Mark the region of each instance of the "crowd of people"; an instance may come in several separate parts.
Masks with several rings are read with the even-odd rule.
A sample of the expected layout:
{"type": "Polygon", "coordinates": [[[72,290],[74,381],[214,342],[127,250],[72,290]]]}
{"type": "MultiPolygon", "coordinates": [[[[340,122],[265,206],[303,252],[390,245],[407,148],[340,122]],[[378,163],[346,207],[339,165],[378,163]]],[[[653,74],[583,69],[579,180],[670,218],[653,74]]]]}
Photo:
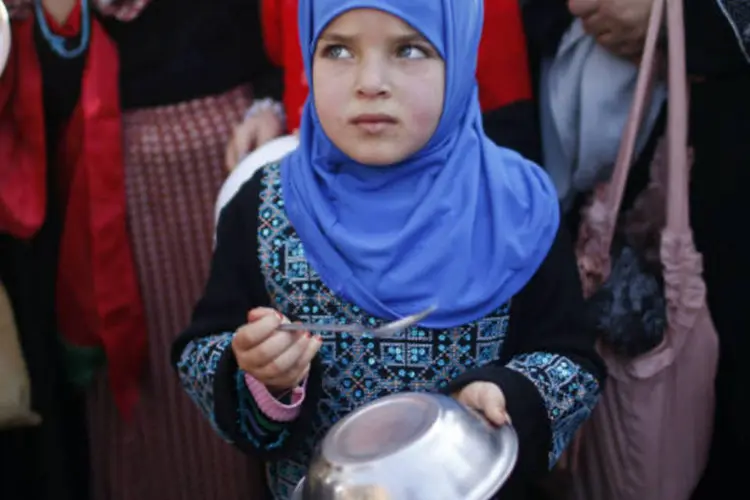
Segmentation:
{"type": "MultiPolygon", "coordinates": [[[[401,391],[442,392],[483,413],[494,426],[513,422],[521,443],[518,463],[500,498],[565,498],[542,487],[596,407],[608,371],[595,346],[601,334],[588,323],[574,247],[582,208],[609,171],[602,166],[582,185],[582,165],[565,141],[592,144],[622,135],[622,122],[592,124],[586,105],[558,99],[548,91],[553,77],[582,89],[580,66],[557,64],[576,33],[624,67],[622,74],[636,77],[654,0],[133,0],[2,0],[10,13],[11,47],[0,75],[0,280],[8,295],[31,382],[32,406],[42,421],[26,427],[0,429],[1,495],[12,500],[166,500],[287,499],[304,474],[313,449],[335,422],[367,402],[401,391]],[[392,339],[283,331],[278,325],[290,321],[381,324],[436,304],[433,314],[392,339]],[[242,163],[278,138],[293,139],[285,154],[247,171],[242,163]],[[552,116],[573,117],[553,148],[549,129],[552,116]],[[217,195],[228,177],[240,175],[242,184],[216,209],[217,195]]],[[[690,83],[689,138],[693,153],[690,190],[690,221],[702,262],[708,302],[720,341],[712,447],[693,499],[711,498],[719,489],[740,488],[750,441],[742,410],[750,407],[750,381],[742,363],[750,348],[741,292],[750,275],[739,228],[749,208],[741,190],[748,184],[750,102],[750,8],[745,0],[683,0],[687,70],[690,83]]],[[[624,203],[647,183],[650,163],[665,126],[670,95],[656,91],[624,203]]],[[[631,99],[602,74],[597,92],[576,91],[596,109],[600,95],[627,109],[631,99]]]]}

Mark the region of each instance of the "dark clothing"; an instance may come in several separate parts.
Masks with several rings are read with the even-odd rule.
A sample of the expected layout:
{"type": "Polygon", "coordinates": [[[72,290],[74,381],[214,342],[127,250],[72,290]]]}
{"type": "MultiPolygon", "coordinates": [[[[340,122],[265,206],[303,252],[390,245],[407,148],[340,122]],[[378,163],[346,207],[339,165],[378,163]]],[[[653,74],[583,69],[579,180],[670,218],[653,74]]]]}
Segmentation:
{"type": "MultiPolygon", "coordinates": [[[[276,259],[258,251],[267,247],[266,237],[277,244],[285,238],[296,241],[293,231],[280,215],[272,225],[263,219],[272,212],[267,188],[275,183],[273,175],[260,171],[246,184],[223,211],[217,235],[217,246],[208,283],[203,297],[197,306],[190,326],[174,344],[172,360],[183,379],[183,385],[225,437],[246,452],[273,462],[288,459],[296,466],[307,456],[295,450],[311,437],[320,439],[327,428],[318,424],[320,409],[339,402],[322,392],[333,384],[330,355],[323,354],[315,361],[306,387],[307,395],[300,415],[292,424],[276,424],[277,433],[255,433],[243,420],[255,414],[246,408],[249,392],[238,383],[238,368],[231,349],[227,348],[232,332],[246,322],[247,311],[260,306],[276,307],[292,319],[309,320],[305,317],[296,317],[283,307],[281,294],[288,294],[282,272],[277,277],[269,276],[269,269],[288,269],[284,263],[276,264],[276,259]],[[269,226],[286,228],[276,236],[267,236],[263,229],[269,226]],[[212,400],[206,399],[207,389],[191,390],[204,384],[211,387],[212,400]],[[200,380],[192,379],[198,373],[202,373],[200,380]],[[279,437],[279,425],[285,434],[279,437]]],[[[506,395],[509,412],[521,440],[521,454],[507,491],[514,491],[512,498],[523,498],[530,483],[545,475],[552,456],[557,456],[569,437],[549,413],[560,393],[540,389],[539,380],[550,367],[536,367],[533,377],[519,368],[519,363],[545,357],[570,360],[575,380],[590,389],[589,396],[597,393],[604,376],[602,364],[594,349],[594,333],[581,324],[583,302],[571,244],[566,230],[562,227],[544,262],[530,281],[511,301],[500,323],[508,329],[492,344],[499,357],[476,364],[457,367],[448,380],[440,380],[441,375],[429,376],[418,386],[425,390],[433,384],[440,390],[450,393],[473,381],[484,380],[497,383],[506,395]]],[[[430,330],[425,343],[434,342],[424,350],[436,353],[451,351],[450,342],[458,330],[430,330]]],[[[336,315],[337,298],[315,299],[330,296],[313,276],[308,287],[321,290],[309,300],[310,308],[317,302],[329,314],[336,315]]],[[[396,365],[389,365],[391,375],[371,375],[388,377],[384,385],[401,387],[369,394],[368,398],[381,397],[387,393],[408,390],[409,385],[401,385],[396,365]]],[[[464,325],[459,331],[476,340],[494,331],[491,325],[496,315],[484,319],[486,326],[464,325]]],[[[372,368],[379,366],[380,341],[374,340],[372,368]]],[[[331,347],[343,357],[348,348],[339,349],[338,340],[331,340],[331,347]]],[[[594,399],[585,403],[574,398],[586,415],[594,399]]],[[[467,341],[465,352],[477,352],[481,350],[467,341]]],[[[295,303],[302,301],[300,294],[293,294],[295,303]]],[[[329,353],[325,344],[320,353],[329,353]]]]}
{"type": "Polygon", "coordinates": [[[709,305],[720,340],[720,350],[714,438],[708,469],[698,493],[706,498],[714,498],[719,492],[737,489],[745,484],[745,472],[750,462],[750,434],[745,417],[750,404],[750,374],[746,367],[750,346],[750,317],[745,310],[744,291],[750,279],[750,242],[742,236],[742,222],[750,216],[747,191],[750,181],[750,141],[746,138],[750,125],[750,62],[744,58],[730,25],[715,1],[686,0],[687,71],[696,77],[691,87],[690,139],[695,152],[691,189],[691,219],[697,247],[704,257],[704,276],[707,284],[709,305]]]}
{"type": "MultiPolygon", "coordinates": [[[[750,171],[747,167],[750,149],[747,133],[750,128],[750,63],[743,54],[731,26],[715,0],[684,0],[686,34],[687,68],[691,78],[689,127],[690,141],[695,157],[691,174],[690,199],[691,221],[697,248],[703,254],[704,276],[708,290],[708,302],[721,343],[717,391],[715,433],[709,466],[699,492],[699,498],[713,498],[721,491],[740,488],[744,482],[743,476],[750,454],[750,431],[744,419],[746,409],[750,407],[750,376],[744,366],[750,347],[750,318],[744,310],[744,289],[750,280],[749,245],[738,229],[750,213],[747,191],[750,181],[750,171]]],[[[572,19],[564,0],[535,0],[527,3],[524,13],[532,54],[537,57],[554,54],[560,37],[572,19]]],[[[624,203],[625,208],[647,181],[649,164],[658,138],[663,134],[666,114],[665,109],[650,140],[631,172],[624,203]]],[[[583,195],[567,217],[568,226],[575,235],[580,220],[578,210],[585,201],[583,195]]]]}
{"type": "Polygon", "coordinates": [[[253,82],[256,95],[271,96],[280,101],[282,90],[281,72],[273,67],[266,57],[263,45],[259,1],[235,0],[191,0],[189,7],[181,0],[154,0],[134,21],[122,22],[112,18],[101,19],[106,29],[118,46],[120,58],[120,90],[123,109],[141,108],[174,104],[210,95],[220,94],[245,83],[253,82]]]}

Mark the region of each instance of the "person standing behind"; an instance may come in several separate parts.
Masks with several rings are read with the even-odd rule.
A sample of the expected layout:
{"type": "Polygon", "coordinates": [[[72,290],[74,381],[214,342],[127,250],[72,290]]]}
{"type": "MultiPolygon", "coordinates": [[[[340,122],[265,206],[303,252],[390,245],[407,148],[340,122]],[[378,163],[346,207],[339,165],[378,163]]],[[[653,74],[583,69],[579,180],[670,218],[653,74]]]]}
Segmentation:
{"type": "MultiPolygon", "coordinates": [[[[226,137],[252,101],[253,93],[281,92],[277,73],[267,61],[261,43],[257,0],[191,0],[189,7],[179,0],[136,1],[72,0],[12,0],[14,49],[0,84],[0,225],[4,233],[2,251],[3,281],[11,295],[25,336],[46,341],[36,352],[56,357],[54,364],[39,356],[29,364],[48,367],[48,377],[35,385],[37,394],[62,398],[50,381],[64,381],[63,355],[80,385],[86,387],[87,434],[80,399],[74,426],[61,424],[57,428],[78,454],[67,458],[42,450],[11,447],[1,450],[29,460],[15,460],[19,471],[10,478],[56,499],[84,500],[90,482],[95,500],[203,500],[252,497],[263,489],[252,481],[255,465],[213,437],[209,426],[188,411],[187,401],[164,361],[175,334],[186,326],[208,270],[211,248],[213,199],[224,177],[223,154],[226,137]],[[55,478],[74,468],[82,471],[76,488],[55,487],[42,471],[53,471],[55,478]],[[91,479],[86,477],[86,446],[91,452],[91,479]],[[60,352],[58,333],[64,338],[65,352],[60,352]]],[[[44,422],[56,422],[51,411],[44,411],[44,422]]],[[[31,493],[23,498],[49,498],[31,493]]]]}
{"type": "MultiPolygon", "coordinates": [[[[694,149],[694,164],[691,171],[690,214],[697,249],[702,255],[709,307],[720,339],[719,369],[716,384],[716,403],[714,437],[707,470],[695,498],[715,498],[719,491],[744,488],[747,459],[750,454],[750,430],[744,417],[750,405],[750,373],[746,368],[746,356],[750,349],[750,321],[743,296],[750,278],[750,244],[739,228],[750,212],[746,190],[750,182],[750,171],[747,167],[750,149],[747,133],[750,128],[750,19],[747,0],[684,0],[687,59],[687,67],[690,78],[690,142],[694,149]]],[[[582,19],[589,33],[597,37],[598,42],[616,54],[630,58],[637,57],[642,49],[652,0],[569,0],[571,12],[582,19]]],[[[641,162],[642,173],[648,163],[641,162]]]]}

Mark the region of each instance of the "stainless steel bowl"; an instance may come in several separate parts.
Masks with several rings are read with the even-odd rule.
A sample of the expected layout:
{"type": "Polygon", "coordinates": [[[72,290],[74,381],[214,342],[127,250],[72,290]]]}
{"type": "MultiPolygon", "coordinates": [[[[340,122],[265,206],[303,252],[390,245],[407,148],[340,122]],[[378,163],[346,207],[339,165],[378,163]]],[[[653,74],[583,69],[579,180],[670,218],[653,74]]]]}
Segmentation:
{"type": "Polygon", "coordinates": [[[11,31],[9,15],[5,5],[2,0],[0,0],[0,76],[2,74],[7,62],[9,56],[11,43],[11,31]]]}
{"type": "Polygon", "coordinates": [[[479,415],[447,396],[419,393],[403,393],[386,397],[358,409],[333,426],[316,451],[305,480],[299,485],[295,498],[305,500],[487,500],[491,498],[508,478],[516,462],[518,451],[518,438],[510,424],[495,430],[479,415]]]}

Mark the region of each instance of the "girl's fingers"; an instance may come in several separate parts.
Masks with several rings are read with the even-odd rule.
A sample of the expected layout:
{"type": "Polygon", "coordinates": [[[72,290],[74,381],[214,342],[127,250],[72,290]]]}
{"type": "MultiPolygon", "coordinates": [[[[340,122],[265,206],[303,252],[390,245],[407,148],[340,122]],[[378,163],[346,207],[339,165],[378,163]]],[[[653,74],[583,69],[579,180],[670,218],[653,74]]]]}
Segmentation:
{"type": "Polygon", "coordinates": [[[309,374],[311,360],[313,359],[322,344],[322,340],[318,337],[313,337],[309,338],[305,337],[305,341],[302,353],[297,358],[293,365],[288,368],[285,372],[268,379],[267,384],[277,387],[282,387],[291,388],[296,386],[309,374]]]}
{"type": "Polygon", "coordinates": [[[462,389],[455,397],[458,401],[472,409],[481,413],[488,421],[497,426],[505,425],[510,422],[507,412],[505,398],[503,392],[495,383],[479,381],[471,383],[462,389]]]}
{"type": "Polygon", "coordinates": [[[317,354],[319,350],[322,345],[322,339],[318,336],[314,336],[310,338],[310,342],[307,344],[306,349],[298,359],[295,366],[297,370],[305,371],[309,369],[309,366],[313,359],[317,354]]]}
{"type": "Polygon", "coordinates": [[[253,309],[249,311],[247,316],[248,322],[253,322],[270,315],[276,315],[283,323],[285,319],[288,323],[288,320],[283,315],[276,310],[268,307],[259,307],[253,309]]]}
{"type": "MultiPolygon", "coordinates": [[[[273,363],[288,350],[292,348],[296,343],[305,338],[304,333],[300,332],[293,332],[279,331],[274,328],[270,335],[262,342],[257,344],[247,351],[245,359],[255,370],[259,370],[273,363]]],[[[265,321],[274,322],[278,326],[280,322],[275,316],[268,316],[255,323],[267,322],[265,321]]]]}
{"type": "MultiPolygon", "coordinates": [[[[285,346],[285,348],[279,350],[275,345],[274,350],[268,352],[273,354],[266,357],[266,362],[258,367],[253,375],[257,378],[272,379],[286,376],[297,366],[297,361],[305,352],[311,340],[308,335],[303,332],[296,332],[289,337],[295,340],[285,346]]],[[[276,332],[279,334],[288,332],[276,332]]],[[[282,344],[276,343],[280,346],[282,344]]]]}
{"type": "Polygon", "coordinates": [[[502,407],[494,406],[490,406],[483,410],[482,413],[487,420],[494,425],[498,427],[509,423],[509,418],[507,414],[502,407]]]}
{"type": "Polygon", "coordinates": [[[239,328],[235,334],[232,343],[235,350],[242,354],[253,349],[264,342],[271,337],[278,327],[281,322],[275,315],[266,315],[239,328]]]}

